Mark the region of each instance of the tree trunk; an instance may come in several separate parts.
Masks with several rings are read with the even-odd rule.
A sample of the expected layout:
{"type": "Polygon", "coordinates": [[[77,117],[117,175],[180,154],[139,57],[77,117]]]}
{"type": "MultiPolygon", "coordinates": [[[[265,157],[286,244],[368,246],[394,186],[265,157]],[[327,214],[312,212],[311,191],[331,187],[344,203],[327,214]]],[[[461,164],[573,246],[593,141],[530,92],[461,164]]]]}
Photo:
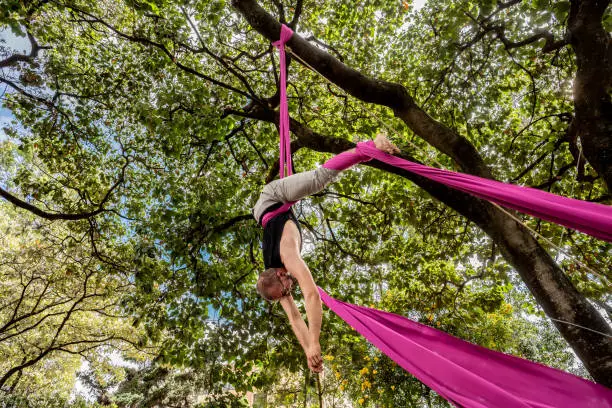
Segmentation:
{"type": "Polygon", "coordinates": [[[577,133],[582,143],[583,151],[587,160],[604,180],[607,185],[608,191],[612,191],[612,103],[610,95],[612,91],[612,39],[602,26],[602,18],[610,1],[591,0],[583,1],[572,0],[568,20],[568,30],[570,41],[576,56],[577,69],[573,91],[575,111],[575,124],[577,133]]]}
{"type": "MultiPolygon", "coordinates": [[[[551,318],[565,321],[604,333],[612,334],[612,330],[595,308],[576,290],[560,268],[525,228],[499,209],[488,203],[399,169],[377,162],[368,162],[373,166],[408,178],[437,198],[471,220],[484,230],[500,248],[506,260],[517,270],[538,303],[551,318]]],[[[458,163],[465,172],[492,179],[492,174],[472,144],[466,139],[430,117],[414,101],[403,86],[369,78],[345,65],[329,54],[311,45],[295,34],[287,44],[293,52],[332,82],[360,100],[389,107],[418,135],[458,163]]],[[[582,361],[589,372],[597,382],[612,388],[612,340],[604,336],[569,324],[552,321],[582,361]]],[[[233,4],[253,28],[271,41],[277,41],[280,31],[280,24],[253,0],[233,0],[233,4]]],[[[313,132],[297,122],[292,120],[292,129],[302,146],[319,151],[339,153],[353,145],[348,141],[326,138],[313,132]]],[[[248,115],[267,121],[277,121],[274,112],[264,107],[248,115]]]]}
{"type": "Polygon", "coordinates": [[[306,368],[304,377],[304,381],[303,396],[304,394],[303,403],[303,408],[307,408],[307,398],[308,392],[309,378],[309,374],[310,372],[308,368],[306,368]]]}

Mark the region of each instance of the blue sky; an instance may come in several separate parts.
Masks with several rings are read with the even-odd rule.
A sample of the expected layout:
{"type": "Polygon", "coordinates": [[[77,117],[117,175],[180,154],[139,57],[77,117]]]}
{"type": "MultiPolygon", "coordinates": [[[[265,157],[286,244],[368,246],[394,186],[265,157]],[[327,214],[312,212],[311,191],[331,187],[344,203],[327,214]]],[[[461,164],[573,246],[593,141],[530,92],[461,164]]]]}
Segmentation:
{"type": "MultiPolygon", "coordinates": [[[[30,43],[26,37],[18,37],[13,34],[10,29],[6,28],[0,30],[0,46],[8,47],[16,52],[25,53],[29,52],[30,48],[30,43]]],[[[0,128],[5,123],[9,122],[12,117],[11,113],[6,109],[0,107],[0,128]]],[[[5,90],[5,86],[0,85],[0,96],[4,94],[5,90]]],[[[0,138],[2,135],[4,131],[0,130],[0,138]]]]}
{"type": "Polygon", "coordinates": [[[30,46],[28,39],[25,37],[18,37],[13,34],[9,28],[0,28],[0,40],[4,40],[9,47],[18,51],[23,52],[29,52],[30,46]]]}

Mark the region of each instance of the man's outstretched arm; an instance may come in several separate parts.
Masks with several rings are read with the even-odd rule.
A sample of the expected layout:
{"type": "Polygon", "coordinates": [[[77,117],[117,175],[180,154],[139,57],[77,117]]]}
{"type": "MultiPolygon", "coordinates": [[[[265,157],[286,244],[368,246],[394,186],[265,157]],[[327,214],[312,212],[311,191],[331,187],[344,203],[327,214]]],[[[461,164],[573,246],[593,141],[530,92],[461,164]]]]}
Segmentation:
{"type": "MultiPolygon", "coordinates": [[[[290,274],[296,278],[304,296],[306,313],[308,321],[308,325],[299,317],[300,322],[291,322],[292,316],[295,316],[292,306],[297,310],[292,298],[285,300],[283,306],[289,317],[293,329],[304,349],[308,362],[309,368],[313,371],[318,372],[322,371],[322,363],[321,350],[319,340],[322,321],[322,302],[317,288],[309,269],[299,254],[299,248],[297,242],[292,250],[286,248],[283,252],[283,243],[281,243],[281,256],[286,269],[290,274]],[[305,346],[300,339],[302,332],[301,325],[307,326],[307,332],[305,346]]],[[[287,228],[295,228],[297,234],[297,227],[288,223],[287,228]]]]}
{"type": "Polygon", "coordinates": [[[306,351],[309,345],[309,331],[307,326],[303,319],[301,314],[292,296],[288,295],[280,299],[280,303],[288,317],[292,329],[302,348],[306,351]]]}
{"type": "Polygon", "coordinates": [[[289,319],[291,327],[306,355],[309,368],[314,372],[321,372],[323,367],[321,359],[317,360],[314,357],[321,354],[318,340],[315,342],[311,340],[311,336],[308,328],[300,312],[291,295],[281,298],[280,302],[289,319]]]}

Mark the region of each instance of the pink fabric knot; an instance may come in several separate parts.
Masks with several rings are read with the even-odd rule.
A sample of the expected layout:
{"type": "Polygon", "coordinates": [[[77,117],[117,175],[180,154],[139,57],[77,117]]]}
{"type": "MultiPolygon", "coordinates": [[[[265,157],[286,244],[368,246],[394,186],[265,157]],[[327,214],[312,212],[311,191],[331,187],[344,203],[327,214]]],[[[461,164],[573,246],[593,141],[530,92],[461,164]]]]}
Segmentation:
{"type": "Polygon", "coordinates": [[[283,24],[281,27],[280,35],[280,39],[278,41],[274,42],[273,43],[274,46],[278,48],[282,47],[292,36],[293,35],[293,31],[287,26],[283,24]]]}

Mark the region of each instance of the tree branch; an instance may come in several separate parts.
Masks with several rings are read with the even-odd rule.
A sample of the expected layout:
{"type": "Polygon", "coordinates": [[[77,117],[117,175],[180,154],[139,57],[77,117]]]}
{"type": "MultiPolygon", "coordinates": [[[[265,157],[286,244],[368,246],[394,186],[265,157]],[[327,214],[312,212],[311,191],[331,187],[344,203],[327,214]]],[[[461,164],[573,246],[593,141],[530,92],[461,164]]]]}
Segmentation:
{"type": "Polygon", "coordinates": [[[124,181],[125,172],[129,163],[127,157],[122,168],[120,176],[116,182],[110,187],[96,209],[92,211],[80,213],[55,213],[44,211],[33,205],[25,201],[18,198],[2,188],[0,188],[0,196],[1,196],[16,206],[31,212],[36,215],[49,220],[71,220],[71,221],[91,218],[107,210],[104,207],[115,189],[124,181]]]}
{"type": "MultiPolygon", "coordinates": [[[[204,52],[211,57],[216,61],[224,68],[238,78],[239,81],[243,84],[250,94],[252,99],[257,99],[256,94],[244,76],[239,73],[230,66],[222,57],[218,56],[211,51],[207,48],[203,39],[201,36],[199,31],[187,13],[184,7],[180,7],[183,14],[196,35],[204,52]]],[[[179,43],[183,46],[193,52],[197,51],[187,44],[179,43]]]]}
{"type": "Polygon", "coordinates": [[[506,37],[505,30],[505,26],[501,25],[494,28],[498,38],[504,45],[507,50],[515,48],[519,48],[533,43],[545,38],[546,41],[541,50],[544,53],[549,53],[569,44],[569,40],[565,39],[555,41],[554,35],[548,31],[542,30],[523,40],[515,42],[511,41],[506,37]]]}
{"type": "Polygon", "coordinates": [[[50,47],[44,46],[40,46],[34,37],[27,31],[27,35],[31,45],[31,50],[28,55],[22,54],[14,54],[3,60],[0,60],[0,68],[10,67],[20,62],[33,62],[34,59],[38,57],[38,53],[42,50],[46,49],[50,49],[50,47]]]}
{"type": "Polygon", "coordinates": [[[297,0],[292,21],[287,25],[294,30],[295,30],[296,27],[302,12],[303,6],[303,0],[297,0]]]}
{"type": "Polygon", "coordinates": [[[1,196],[16,206],[31,212],[36,215],[49,220],[80,220],[93,217],[106,210],[101,207],[93,211],[82,213],[68,214],[70,213],[53,213],[44,211],[33,205],[16,197],[4,189],[0,188],[0,196],[1,196]]]}

